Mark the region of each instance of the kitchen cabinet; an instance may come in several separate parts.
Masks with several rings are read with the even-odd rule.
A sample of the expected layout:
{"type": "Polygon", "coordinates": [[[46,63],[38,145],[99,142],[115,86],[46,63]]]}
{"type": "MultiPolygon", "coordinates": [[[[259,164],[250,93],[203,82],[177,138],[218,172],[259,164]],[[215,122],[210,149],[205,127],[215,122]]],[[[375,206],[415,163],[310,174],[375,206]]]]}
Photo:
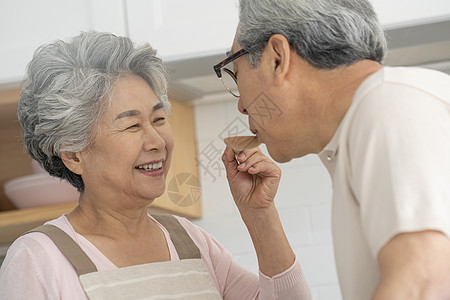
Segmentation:
{"type": "MultiPolygon", "coordinates": [[[[2,1],[0,5],[0,33],[2,44],[0,48],[0,84],[21,81],[25,68],[35,49],[40,45],[58,38],[66,38],[88,30],[105,31],[127,36],[139,42],[148,41],[164,60],[168,61],[222,54],[231,47],[238,20],[238,0],[227,1],[211,0],[81,0],[16,0],[12,1],[2,1]]],[[[371,0],[384,27],[397,28],[407,25],[428,23],[434,20],[447,19],[450,13],[450,5],[448,0],[408,1],[407,6],[404,1],[371,0]]]]}
{"type": "Polygon", "coordinates": [[[114,33],[114,34],[122,36],[127,36],[128,25],[126,15],[126,2],[123,0],[89,0],[90,4],[90,15],[92,20],[91,23],[92,29],[97,31],[114,33]]]}
{"type": "Polygon", "coordinates": [[[164,60],[173,60],[205,56],[213,54],[225,54],[226,50],[231,48],[238,21],[238,1],[198,0],[192,0],[187,2],[178,0],[126,0],[126,12],[129,38],[139,41],[146,41],[156,48],[164,60]]]}
{"type": "Polygon", "coordinates": [[[19,90],[0,91],[0,211],[14,209],[14,207],[4,194],[3,187],[5,181],[28,174],[32,172],[30,164],[31,160],[25,153],[22,142],[22,131],[18,122],[16,113],[17,107],[17,100],[20,94],[19,90]]]}
{"type": "MultiPolygon", "coordinates": [[[[31,167],[31,160],[23,148],[22,141],[22,131],[16,115],[17,103],[20,91],[14,90],[0,91],[0,244],[11,242],[25,231],[72,210],[76,204],[67,204],[26,209],[16,209],[3,192],[4,181],[33,173],[31,167]]],[[[166,179],[166,193],[152,203],[149,207],[150,212],[162,212],[171,213],[193,219],[201,217],[201,190],[199,184],[194,126],[193,111],[190,105],[171,100],[172,108],[172,113],[169,120],[175,136],[175,147],[173,156],[172,165],[166,179]]]]}
{"type": "Polygon", "coordinates": [[[68,0],[15,0],[13,1],[2,1],[0,5],[0,34],[1,38],[0,57],[0,83],[7,83],[20,81],[25,73],[26,64],[30,61],[33,54],[37,47],[44,43],[48,43],[54,39],[76,35],[81,31],[85,31],[91,28],[90,1],[68,0]]]}
{"type": "Polygon", "coordinates": [[[64,39],[78,34],[82,31],[93,30],[111,32],[117,35],[129,36],[137,42],[148,41],[165,60],[185,57],[198,56],[205,53],[222,54],[231,46],[233,37],[237,23],[237,6],[236,1],[227,1],[195,0],[187,2],[178,0],[47,0],[15,0],[13,1],[2,1],[0,5],[0,34],[1,38],[0,57],[0,84],[20,82],[25,72],[26,66],[36,49],[41,45],[57,39],[64,39]]]}

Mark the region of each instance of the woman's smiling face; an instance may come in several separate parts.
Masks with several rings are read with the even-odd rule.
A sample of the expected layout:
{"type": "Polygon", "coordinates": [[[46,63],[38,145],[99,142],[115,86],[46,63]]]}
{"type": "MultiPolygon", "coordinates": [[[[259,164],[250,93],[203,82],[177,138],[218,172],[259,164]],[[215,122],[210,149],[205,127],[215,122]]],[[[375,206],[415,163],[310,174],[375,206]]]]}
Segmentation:
{"type": "Polygon", "coordinates": [[[111,105],[109,109],[102,117],[96,129],[96,138],[92,146],[80,153],[82,165],[82,176],[85,186],[85,194],[91,193],[99,195],[122,199],[141,199],[146,202],[162,195],[165,189],[165,180],[170,166],[174,144],[173,134],[163,107],[161,103],[146,81],[139,76],[132,74],[127,74],[116,81],[113,87],[111,95],[111,105]]]}

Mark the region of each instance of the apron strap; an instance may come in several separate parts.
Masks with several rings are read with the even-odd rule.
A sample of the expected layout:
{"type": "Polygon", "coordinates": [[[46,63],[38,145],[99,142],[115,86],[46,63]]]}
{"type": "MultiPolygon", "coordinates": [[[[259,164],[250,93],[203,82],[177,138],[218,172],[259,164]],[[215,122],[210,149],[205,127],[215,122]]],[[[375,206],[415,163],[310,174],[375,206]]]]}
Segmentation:
{"type": "MultiPolygon", "coordinates": [[[[89,273],[97,272],[97,269],[95,265],[78,244],[65,232],[61,229],[53,225],[45,224],[31,230],[25,233],[38,232],[46,234],[54,243],[58,248],[71,263],[77,271],[78,276],[89,273]]],[[[156,220],[164,226],[167,230],[178,254],[180,259],[201,259],[200,251],[186,231],[176,218],[171,215],[162,215],[152,215],[156,220]]]]}
{"type": "Polygon", "coordinates": [[[196,244],[194,243],[189,235],[184,228],[174,216],[166,214],[152,214],[152,218],[153,217],[166,228],[175,247],[180,259],[201,259],[200,251],[196,244]]]}
{"type": "Polygon", "coordinates": [[[77,271],[78,276],[88,273],[96,272],[97,269],[95,265],[82,249],[68,234],[61,229],[53,225],[47,224],[46,225],[42,225],[25,233],[36,232],[40,232],[46,234],[55,244],[59,249],[71,263],[77,271]]]}

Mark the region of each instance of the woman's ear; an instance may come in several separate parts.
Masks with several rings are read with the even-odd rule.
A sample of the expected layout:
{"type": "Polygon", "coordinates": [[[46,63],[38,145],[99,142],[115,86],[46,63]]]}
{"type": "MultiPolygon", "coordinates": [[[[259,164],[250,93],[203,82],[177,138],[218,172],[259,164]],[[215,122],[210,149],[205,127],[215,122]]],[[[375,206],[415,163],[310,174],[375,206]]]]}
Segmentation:
{"type": "Polygon", "coordinates": [[[288,74],[289,74],[291,62],[291,48],[289,43],[285,36],[278,34],[274,34],[268,41],[265,51],[266,59],[269,59],[269,64],[272,70],[272,73],[275,78],[275,83],[279,84],[283,82],[288,74]]]}
{"type": "Polygon", "coordinates": [[[61,154],[61,158],[66,167],[71,171],[76,174],[81,175],[83,172],[80,156],[80,152],[62,152],[61,154]]]}

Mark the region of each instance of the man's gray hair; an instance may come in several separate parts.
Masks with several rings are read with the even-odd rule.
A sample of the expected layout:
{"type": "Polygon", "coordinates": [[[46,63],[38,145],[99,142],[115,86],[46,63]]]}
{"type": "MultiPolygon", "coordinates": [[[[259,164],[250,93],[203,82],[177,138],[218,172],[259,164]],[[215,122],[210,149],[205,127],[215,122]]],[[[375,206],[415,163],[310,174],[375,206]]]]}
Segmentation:
{"type": "Polygon", "coordinates": [[[141,76],[153,90],[166,111],[170,112],[170,104],[167,97],[168,82],[167,71],[161,60],[156,57],[156,51],[147,43],[135,46],[129,38],[116,36],[108,33],[85,32],[67,41],[58,40],[37,49],[27,68],[27,76],[23,83],[22,92],[18,105],[18,117],[24,132],[24,141],[25,147],[30,156],[41,164],[50,175],[66,179],[80,191],[84,191],[84,184],[80,176],[67,169],[61,159],[61,153],[65,151],[79,152],[91,145],[96,135],[96,125],[110,105],[112,87],[115,81],[123,75],[131,73],[141,76]]]}
{"type": "Polygon", "coordinates": [[[252,66],[256,67],[259,63],[261,55],[270,37],[275,34],[280,34],[286,37],[290,44],[299,56],[315,67],[323,69],[331,69],[352,64],[361,60],[368,59],[382,63],[384,58],[387,46],[385,35],[371,4],[368,0],[240,0],[240,9],[239,24],[237,34],[237,40],[242,47],[249,51],[247,58],[252,66]]]}

